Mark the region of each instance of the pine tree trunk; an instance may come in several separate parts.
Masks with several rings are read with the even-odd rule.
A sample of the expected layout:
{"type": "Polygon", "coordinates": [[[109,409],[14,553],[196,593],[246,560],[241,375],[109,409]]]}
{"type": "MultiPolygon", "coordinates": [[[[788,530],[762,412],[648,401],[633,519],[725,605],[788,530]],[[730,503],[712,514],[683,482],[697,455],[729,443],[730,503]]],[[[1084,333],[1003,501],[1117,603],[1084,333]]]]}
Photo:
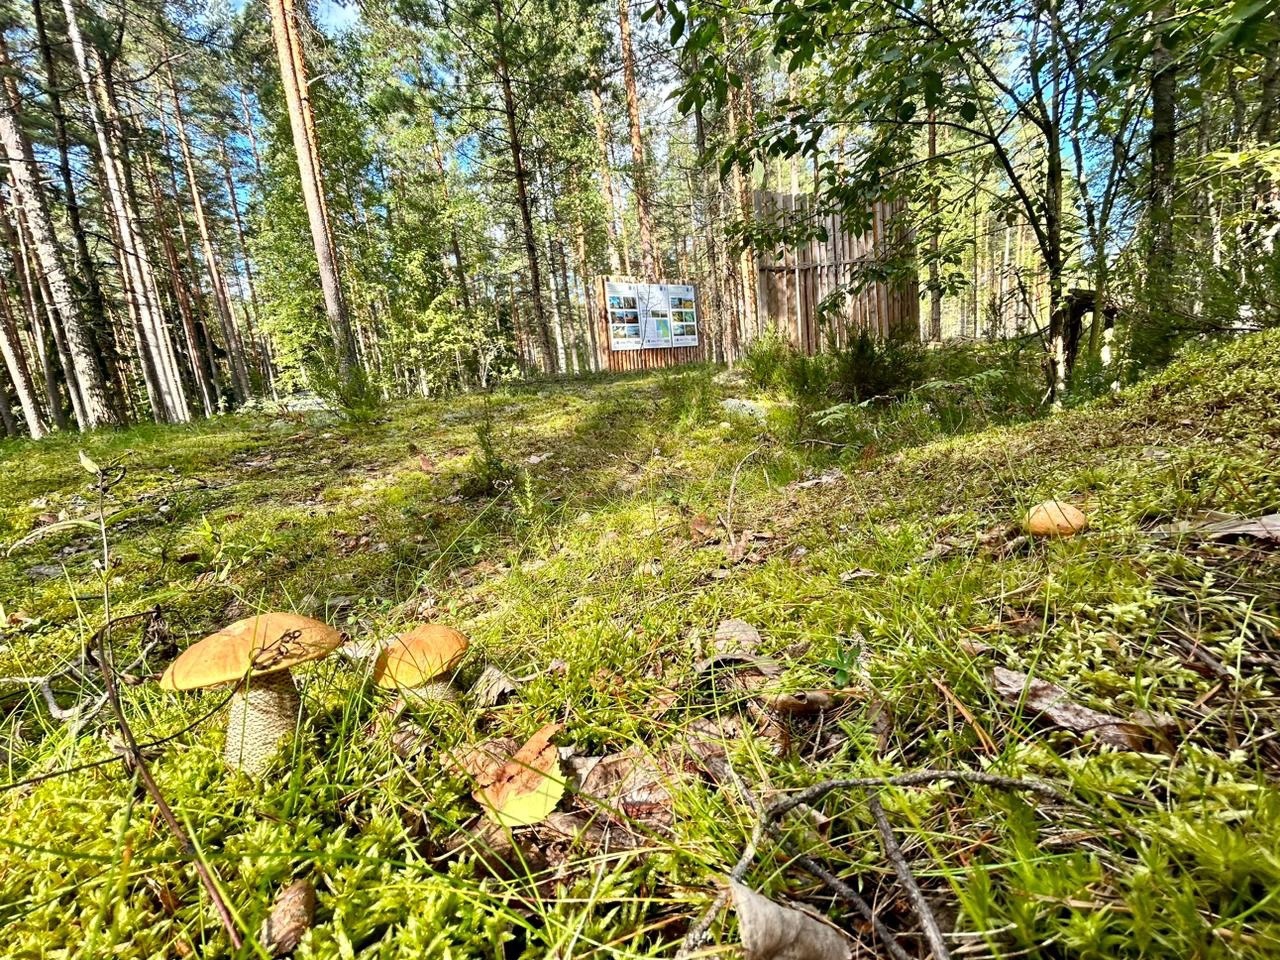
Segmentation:
{"type": "MultiPolygon", "coordinates": [[[[82,220],[80,204],[71,169],[69,139],[60,82],[49,36],[43,0],[32,0],[33,17],[41,59],[45,70],[47,90],[65,207],[74,245],[75,281],[82,287],[85,314],[95,346],[95,359],[105,382],[123,385],[123,378],[119,370],[120,359],[119,350],[109,321],[95,263],[89,249],[87,233],[82,220]]],[[[123,390],[118,395],[109,391],[108,396],[119,418],[126,419],[123,390]]]]}
{"type": "MultiPolygon", "coordinates": [[[[121,422],[108,399],[104,382],[94,358],[92,337],[81,313],[61,253],[41,184],[38,170],[18,120],[18,105],[10,97],[7,83],[4,95],[0,97],[0,142],[4,147],[17,193],[16,199],[26,214],[26,221],[51,299],[50,306],[61,318],[83,404],[82,430],[121,422]]],[[[8,68],[8,55],[0,36],[0,66],[8,68]]]]}
{"type": "MultiPolygon", "coordinates": [[[[1174,279],[1175,256],[1174,251],[1173,214],[1176,140],[1176,93],[1177,73],[1171,52],[1166,45],[1169,23],[1174,13],[1173,3],[1157,5],[1153,14],[1157,21],[1151,57],[1151,103],[1149,212],[1151,231],[1151,239],[1147,265],[1148,287],[1154,296],[1153,306],[1166,311],[1172,304],[1172,298],[1168,295],[1174,279]]],[[[1165,337],[1158,337],[1152,345],[1157,346],[1165,341],[1165,337]]],[[[1149,358],[1158,361],[1164,357],[1161,349],[1161,355],[1149,358]]],[[[1165,318],[1160,316],[1158,323],[1163,326],[1165,318]]]]}
{"type": "Polygon", "coordinates": [[[103,68],[98,70],[99,83],[95,84],[89,57],[79,26],[73,0],[62,0],[68,35],[85,95],[91,127],[98,142],[103,191],[109,203],[127,297],[131,302],[144,372],[149,364],[154,376],[148,383],[154,416],[161,421],[182,422],[190,419],[164,317],[158,303],[158,294],[146,249],[140,238],[137,213],[132,199],[126,162],[116,147],[123,142],[123,131],[113,99],[109,76],[103,68]]]}
{"type": "Polygon", "coordinates": [[[641,241],[643,273],[646,280],[657,280],[658,260],[650,203],[648,171],[642,131],[630,27],[629,0],[618,0],[618,11],[624,80],[632,155],[632,177],[641,241]]]}
{"type": "MultiPolygon", "coordinates": [[[[601,188],[606,208],[606,232],[608,240],[611,272],[617,274],[623,270],[623,263],[619,241],[619,230],[616,198],[612,178],[606,122],[601,93],[597,86],[592,88],[591,95],[601,181],[601,188]]],[[[625,269],[629,273],[631,268],[628,262],[625,269]]]]}
{"type": "Polygon", "coordinates": [[[321,284],[327,318],[337,357],[339,377],[353,382],[360,374],[355,338],[341,283],[339,266],[331,229],[318,154],[304,61],[293,0],[270,0],[273,35],[308,218],[321,284]]]}
{"type": "MultiPolygon", "coordinates": [[[[743,246],[739,256],[739,276],[741,288],[741,317],[754,336],[760,329],[757,293],[758,267],[753,247],[748,243],[743,246]]],[[[733,170],[734,190],[739,207],[739,216],[743,224],[749,226],[754,218],[754,206],[749,182],[740,165],[735,163],[733,170]]],[[[737,137],[740,114],[739,99],[742,94],[731,89],[728,104],[728,121],[732,136],[737,137]]],[[[740,342],[741,326],[733,335],[735,354],[745,345],[740,342]]]]}
{"type": "Polygon", "coordinates": [[[10,211],[0,191],[0,230],[3,230],[5,242],[13,254],[14,273],[18,286],[17,294],[30,332],[30,338],[39,364],[40,384],[53,428],[64,430],[69,426],[58,387],[59,372],[53,352],[49,348],[49,340],[40,313],[41,307],[34,283],[27,269],[28,258],[24,240],[17,235],[16,211],[10,211]],[[14,222],[9,218],[14,213],[14,222]]]}
{"type": "Polygon", "coordinates": [[[270,387],[274,375],[269,362],[265,331],[254,331],[254,325],[260,317],[259,301],[249,252],[229,155],[226,148],[226,144],[223,140],[219,145],[221,162],[240,254],[252,317],[246,316],[246,325],[248,329],[250,343],[254,346],[249,355],[256,356],[256,365],[264,382],[270,387]]]}
{"type": "Polygon", "coordinates": [[[244,123],[244,131],[250,147],[256,173],[260,184],[264,179],[262,164],[254,130],[253,120],[247,96],[242,88],[239,95],[244,123]]]}
{"type": "Polygon", "coordinates": [[[226,284],[212,240],[199,187],[192,153],[186,129],[185,119],[174,75],[170,68],[167,78],[178,143],[183,162],[206,271],[227,348],[232,376],[233,391],[237,402],[244,403],[252,393],[247,371],[243,346],[235,321],[226,284]]]}
{"type": "Polygon", "coordinates": [[[495,65],[497,78],[501,87],[509,147],[512,159],[517,198],[529,275],[530,298],[538,337],[542,352],[542,364],[544,372],[553,375],[558,372],[549,325],[542,296],[542,280],[538,248],[528,188],[528,176],[519,128],[517,109],[512,80],[506,57],[506,19],[502,0],[492,0],[495,17],[495,65]]]}
{"type": "MultiPolygon", "coordinates": [[[[470,314],[471,305],[467,272],[462,252],[457,224],[451,220],[450,225],[450,244],[455,266],[455,282],[458,287],[461,306],[465,313],[470,314]]],[[[440,177],[446,206],[450,205],[452,201],[444,159],[438,144],[433,138],[432,145],[433,153],[440,177]]]]}
{"type": "MultiPolygon", "coordinates": [[[[151,192],[153,205],[160,227],[159,233],[161,246],[168,272],[173,299],[181,320],[189,359],[194,378],[194,383],[206,417],[217,413],[219,400],[214,380],[210,372],[202,349],[187,285],[182,276],[169,225],[161,220],[165,202],[150,162],[145,162],[145,172],[151,192]]],[[[176,216],[182,216],[175,199],[174,206],[176,216]]]]}

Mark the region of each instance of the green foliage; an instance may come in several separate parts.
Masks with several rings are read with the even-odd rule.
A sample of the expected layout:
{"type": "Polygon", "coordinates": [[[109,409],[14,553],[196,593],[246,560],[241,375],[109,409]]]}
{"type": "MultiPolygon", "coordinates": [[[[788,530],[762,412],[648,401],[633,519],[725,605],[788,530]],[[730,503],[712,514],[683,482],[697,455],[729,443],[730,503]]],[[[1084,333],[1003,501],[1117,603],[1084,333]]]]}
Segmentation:
{"type": "Polygon", "coordinates": [[[487,394],[481,416],[474,429],[475,449],[470,459],[468,473],[461,487],[462,494],[468,497],[489,496],[507,489],[511,484],[515,475],[514,469],[501,455],[491,400],[487,394]]]}
{"type": "MultiPolygon", "coordinates": [[[[1277,746],[1267,731],[1278,691],[1271,671],[1250,668],[1280,630],[1280,601],[1265,544],[1194,544],[1152,534],[1150,525],[1215,509],[1248,515],[1275,509],[1279,332],[1180,355],[1161,375],[1046,420],[941,438],[851,466],[843,481],[798,489],[792,481],[831,464],[821,452],[766,442],[746,429],[672,428],[665,417],[670,378],[649,374],[388,406],[384,420],[358,425],[303,415],[282,426],[265,416],[0,444],[0,538],[8,545],[58,514],[87,515],[80,449],[95,463],[128,465],[109,510],[148,510],[113,527],[111,581],[118,614],[162,604],[177,647],[253,609],[298,609],[380,643],[422,618],[457,624],[475,644],[457,682],[465,688],[487,663],[529,678],[510,706],[415,712],[427,748],[408,759],[395,751],[391,703],[369,687],[367,667],[338,656],[299,669],[307,718],[269,776],[257,783],[226,776],[211,695],[164,693],[149,679],[173,654],[157,647],[122,696],[140,734],[172,737],[149,757],[157,780],[215,868],[245,931],[254,938],[279,888],[298,875],[315,880],[320,906],[300,958],[540,957],[591,952],[628,957],[670,957],[684,922],[706,904],[757,828],[758,813],[732,789],[676,765],[671,830],[646,837],[647,850],[601,853],[586,841],[545,844],[568,859],[533,875],[491,876],[476,856],[446,850],[476,827],[469,786],[444,770],[444,752],[500,734],[522,736],[556,718],[581,755],[680,749],[692,720],[740,723],[725,758],[747,785],[790,793],[831,777],[868,777],[946,766],[1047,780],[1068,797],[1061,803],[956,782],[879,793],[933,903],[947,906],[957,935],[998,957],[1270,956],[1279,931],[1277,746]],[[729,615],[756,624],[788,690],[853,688],[852,702],[813,721],[790,717],[785,750],[746,714],[708,692],[697,642],[729,615]],[[1127,752],[1057,729],[997,696],[988,677],[993,664],[1034,673],[1089,707],[1144,723],[1171,716],[1168,746],[1127,752]],[[1082,539],[1029,544],[1000,540],[1029,503],[1067,495],[1088,508],[1092,530],[1082,539]],[[734,527],[774,533],[757,562],[730,563],[724,548],[688,542],[689,513],[723,514],[736,465],[734,527]],[[495,502],[457,497],[483,447],[521,470],[509,496],[495,502]]],[[[5,954],[141,960],[190,950],[209,960],[233,956],[193,872],[111,751],[106,715],[73,728],[53,719],[37,690],[10,682],[0,689],[6,782],[105,757],[109,765],[0,793],[0,902],[5,954]]],[[[0,677],[39,676],[66,663],[102,616],[93,537],[70,528],[20,548],[0,566],[0,677]],[[28,575],[43,564],[61,564],[63,576],[28,575]]],[[[793,818],[785,838],[850,881],[894,894],[864,791],[843,790],[813,805],[828,824],[821,837],[793,818]]],[[[745,880],[779,899],[810,889],[786,847],[765,836],[745,880]]],[[[930,351],[929,380],[994,391],[978,354],[930,351]]],[[[920,388],[901,401],[863,409],[922,418],[920,388]]],[[[141,638],[122,629],[112,637],[117,664],[136,656],[141,638]]],[[[729,924],[712,930],[720,950],[735,943],[729,924]]]]}
{"type": "Polygon", "coordinates": [[[662,382],[662,389],[664,396],[664,412],[668,421],[686,427],[704,426],[718,415],[718,392],[714,379],[715,369],[708,367],[693,367],[665,376],[662,382]]]}

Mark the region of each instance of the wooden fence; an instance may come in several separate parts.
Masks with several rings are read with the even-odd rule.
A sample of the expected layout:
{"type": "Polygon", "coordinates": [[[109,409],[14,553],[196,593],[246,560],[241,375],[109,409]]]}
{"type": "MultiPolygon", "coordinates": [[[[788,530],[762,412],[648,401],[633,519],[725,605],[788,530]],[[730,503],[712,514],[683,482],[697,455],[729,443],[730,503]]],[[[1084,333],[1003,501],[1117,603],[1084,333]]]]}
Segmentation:
{"type": "MultiPolygon", "coordinates": [[[[877,280],[855,293],[849,292],[864,270],[886,256],[892,242],[905,242],[910,238],[895,238],[894,216],[902,204],[878,204],[873,208],[871,230],[861,236],[846,231],[838,214],[821,215],[818,219],[826,232],[826,240],[815,238],[783,251],[780,257],[758,253],[757,329],[777,332],[811,355],[825,348],[830,339],[843,346],[863,328],[878,336],[919,337],[919,284],[915,278],[891,285],[877,280]],[[824,324],[819,322],[819,306],[830,297],[829,310],[824,324]]],[[[755,191],[754,202],[756,218],[777,219],[806,216],[809,200],[807,195],[755,191]]]]}

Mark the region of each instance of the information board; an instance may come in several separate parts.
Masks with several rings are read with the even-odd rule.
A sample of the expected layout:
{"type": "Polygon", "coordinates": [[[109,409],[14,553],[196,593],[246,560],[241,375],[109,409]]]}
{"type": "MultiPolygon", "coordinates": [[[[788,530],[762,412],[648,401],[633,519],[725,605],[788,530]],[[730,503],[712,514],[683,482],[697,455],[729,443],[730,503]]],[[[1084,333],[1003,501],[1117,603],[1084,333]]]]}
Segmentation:
{"type": "Polygon", "coordinates": [[[696,346],[698,342],[696,297],[693,286],[680,284],[656,284],[606,281],[605,287],[609,325],[610,349],[615,351],[696,346]]]}

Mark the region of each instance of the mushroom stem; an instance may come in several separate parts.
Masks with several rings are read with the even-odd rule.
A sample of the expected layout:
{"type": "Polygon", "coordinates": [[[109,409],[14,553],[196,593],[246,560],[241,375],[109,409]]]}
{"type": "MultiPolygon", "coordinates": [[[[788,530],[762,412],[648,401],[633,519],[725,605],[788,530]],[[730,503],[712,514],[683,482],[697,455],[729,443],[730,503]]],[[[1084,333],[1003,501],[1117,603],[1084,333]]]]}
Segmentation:
{"type": "Polygon", "coordinates": [[[228,765],[252,776],[258,776],[268,767],[284,737],[294,730],[302,705],[298,690],[289,670],[280,671],[249,678],[231,699],[231,707],[227,725],[224,758],[228,765]]]}
{"type": "Polygon", "coordinates": [[[458,693],[447,679],[426,682],[410,688],[404,688],[401,692],[405,699],[410,702],[453,702],[458,700],[458,693]]]}

